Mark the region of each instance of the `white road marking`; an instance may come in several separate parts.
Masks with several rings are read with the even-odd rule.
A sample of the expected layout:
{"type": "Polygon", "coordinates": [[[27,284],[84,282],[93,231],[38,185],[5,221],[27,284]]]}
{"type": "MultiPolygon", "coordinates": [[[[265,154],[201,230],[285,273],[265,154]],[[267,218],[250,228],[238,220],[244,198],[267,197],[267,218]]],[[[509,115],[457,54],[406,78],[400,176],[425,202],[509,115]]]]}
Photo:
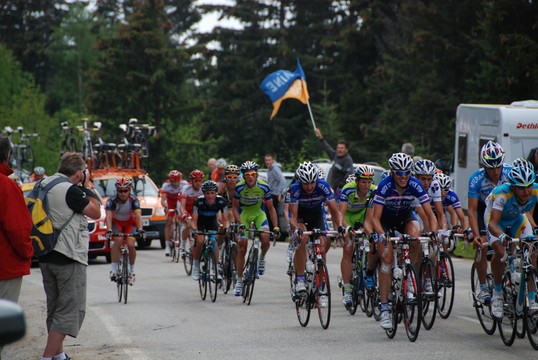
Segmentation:
{"type": "MultiPolygon", "coordinates": [[[[118,344],[134,344],[130,338],[126,333],[126,331],[116,324],[116,322],[111,315],[108,314],[104,308],[94,306],[90,306],[89,309],[96,314],[105,326],[110,334],[113,341],[118,344]]],[[[150,358],[142,352],[139,348],[133,347],[125,348],[122,349],[131,359],[136,360],[147,360],[150,358]]]]}

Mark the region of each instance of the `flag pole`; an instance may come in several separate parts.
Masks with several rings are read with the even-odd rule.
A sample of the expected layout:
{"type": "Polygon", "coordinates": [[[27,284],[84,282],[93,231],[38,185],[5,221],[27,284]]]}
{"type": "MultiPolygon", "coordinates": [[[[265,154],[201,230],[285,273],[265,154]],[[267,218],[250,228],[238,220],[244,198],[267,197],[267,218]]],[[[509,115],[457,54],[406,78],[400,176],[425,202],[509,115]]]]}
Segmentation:
{"type": "Polygon", "coordinates": [[[308,97],[306,100],[307,100],[307,104],[311,120],[313,127],[314,131],[316,129],[316,125],[314,120],[311,108],[308,97]]]}

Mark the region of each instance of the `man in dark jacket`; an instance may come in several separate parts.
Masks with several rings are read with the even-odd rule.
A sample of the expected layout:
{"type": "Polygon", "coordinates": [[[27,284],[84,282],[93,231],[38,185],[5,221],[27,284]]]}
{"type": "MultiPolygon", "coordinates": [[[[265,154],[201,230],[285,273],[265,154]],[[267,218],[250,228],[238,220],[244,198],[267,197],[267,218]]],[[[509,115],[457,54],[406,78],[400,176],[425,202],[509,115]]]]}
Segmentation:
{"type": "Polygon", "coordinates": [[[354,172],[353,160],[352,159],[348,152],[348,148],[347,143],[343,141],[339,141],[335,150],[331,147],[324,138],[320,130],[316,128],[314,132],[316,136],[320,141],[321,146],[327,153],[330,158],[334,163],[329,172],[327,180],[335,192],[336,192],[346,184],[346,177],[354,172]]]}
{"type": "MultiPolygon", "coordinates": [[[[7,176],[14,172],[7,166],[11,150],[11,145],[9,139],[0,136],[0,253],[0,298],[6,299],[17,302],[19,297],[23,276],[30,274],[31,261],[33,254],[33,248],[30,237],[30,233],[32,228],[32,223],[20,186],[7,176]]],[[[0,347],[0,359],[2,348],[0,347]]]]}

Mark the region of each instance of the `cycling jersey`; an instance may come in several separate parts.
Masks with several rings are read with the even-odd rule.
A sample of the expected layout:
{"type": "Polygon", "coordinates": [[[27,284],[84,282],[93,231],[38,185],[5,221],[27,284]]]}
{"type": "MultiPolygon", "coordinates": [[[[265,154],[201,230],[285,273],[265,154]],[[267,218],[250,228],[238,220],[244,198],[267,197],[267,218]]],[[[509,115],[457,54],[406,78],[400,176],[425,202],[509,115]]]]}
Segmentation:
{"type": "MultiPolygon", "coordinates": [[[[177,202],[180,197],[181,191],[188,183],[187,181],[181,180],[177,188],[173,186],[171,181],[169,180],[163,184],[162,189],[162,193],[166,195],[166,200],[168,209],[176,209],[177,205],[177,202]]],[[[168,216],[173,217],[173,213],[169,213],[168,216]]]]}
{"type": "Polygon", "coordinates": [[[452,206],[454,210],[462,208],[461,207],[460,200],[457,194],[451,189],[449,189],[445,198],[442,203],[443,203],[443,207],[452,206]]]}
{"type": "MultiPolygon", "coordinates": [[[[529,211],[536,205],[538,197],[538,184],[533,184],[532,195],[528,201],[523,204],[519,204],[510,184],[505,184],[496,187],[486,199],[486,208],[484,216],[484,221],[488,223],[493,209],[502,211],[500,220],[498,224],[499,228],[505,232],[507,231],[507,227],[510,226],[512,230],[510,236],[517,237],[532,235],[532,228],[529,223],[525,213],[529,211]]],[[[488,232],[487,233],[491,243],[499,239],[488,232]]]]}
{"type": "Polygon", "coordinates": [[[198,216],[197,225],[198,229],[205,231],[206,230],[218,230],[218,224],[217,215],[220,210],[225,214],[227,214],[227,202],[222,196],[218,195],[213,203],[214,204],[209,205],[203,195],[195,199],[193,206],[193,214],[197,212],[198,216]]]}
{"type": "Polygon", "coordinates": [[[343,214],[344,218],[346,222],[349,226],[354,226],[355,223],[359,222],[364,225],[364,221],[367,207],[370,200],[373,197],[376,186],[372,184],[369,192],[362,201],[357,195],[357,182],[350,182],[341,189],[341,193],[339,197],[341,203],[343,202],[347,203],[347,209],[345,214],[343,214]]]}
{"type": "Polygon", "coordinates": [[[195,190],[192,185],[193,184],[187,184],[182,190],[180,197],[180,199],[186,199],[185,206],[185,211],[188,213],[192,213],[193,207],[194,202],[198,197],[203,195],[201,188],[199,190],[195,190]]]}
{"type": "Polygon", "coordinates": [[[503,164],[503,168],[499,179],[497,183],[493,183],[487,174],[484,168],[479,169],[479,170],[472,174],[469,180],[468,193],[468,198],[478,198],[478,202],[485,205],[485,200],[487,197],[495,187],[503,184],[508,181],[508,175],[511,169],[511,165],[503,164]]]}
{"type": "Polygon", "coordinates": [[[374,204],[378,204],[383,206],[383,216],[400,216],[407,215],[409,210],[412,210],[417,203],[416,202],[417,198],[419,204],[423,205],[431,201],[423,188],[419,180],[412,176],[410,176],[407,186],[406,186],[401,194],[394,183],[392,175],[389,175],[380,182],[373,200],[374,204]]]}
{"type": "Polygon", "coordinates": [[[239,200],[239,209],[241,220],[244,224],[249,224],[254,221],[257,229],[268,229],[269,227],[266,214],[265,214],[263,205],[265,200],[266,201],[272,200],[270,189],[267,183],[258,179],[255,186],[251,188],[247,186],[245,180],[243,180],[237,184],[234,191],[234,199],[239,200]]]}
{"type": "Polygon", "coordinates": [[[122,203],[117,195],[112,196],[107,200],[106,207],[106,211],[114,211],[113,218],[114,220],[125,221],[129,221],[130,219],[134,219],[134,211],[141,211],[140,204],[139,200],[134,195],[130,194],[128,199],[126,202],[122,203]]]}
{"type": "Polygon", "coordinates": [[[297,204],[299,213],[317,213],[321,214],[323,211],[323,206],[326,202],[335,201],[334,193],[326,181],[318,179],[316,185],[312,193],[308,194],[305,192],[299,180],[290,186],[289,192],[290,194],[290,204],[297,204]]]}

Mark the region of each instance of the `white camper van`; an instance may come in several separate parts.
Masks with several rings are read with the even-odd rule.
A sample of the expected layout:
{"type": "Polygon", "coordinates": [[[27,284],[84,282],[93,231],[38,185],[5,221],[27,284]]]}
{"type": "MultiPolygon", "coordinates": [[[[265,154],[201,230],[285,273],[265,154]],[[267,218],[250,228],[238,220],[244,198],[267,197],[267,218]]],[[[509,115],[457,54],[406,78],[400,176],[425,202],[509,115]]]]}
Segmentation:
{"type": "Polygon", "coordinates": [[[482,146],[489,140],[499,143],[505,151],[505,163],[510,163],[517,158],[527,158],[533,148],[538,147],[538,101],[532,100],[514,102],[509,105],[461,104],[457,108],[454,160],[454,189],[460,198],[463,209],[467,209],[468,199],[467,195],[468,189],[468,182],[471,175],[480,168],[479,156],[482,146]]]}

